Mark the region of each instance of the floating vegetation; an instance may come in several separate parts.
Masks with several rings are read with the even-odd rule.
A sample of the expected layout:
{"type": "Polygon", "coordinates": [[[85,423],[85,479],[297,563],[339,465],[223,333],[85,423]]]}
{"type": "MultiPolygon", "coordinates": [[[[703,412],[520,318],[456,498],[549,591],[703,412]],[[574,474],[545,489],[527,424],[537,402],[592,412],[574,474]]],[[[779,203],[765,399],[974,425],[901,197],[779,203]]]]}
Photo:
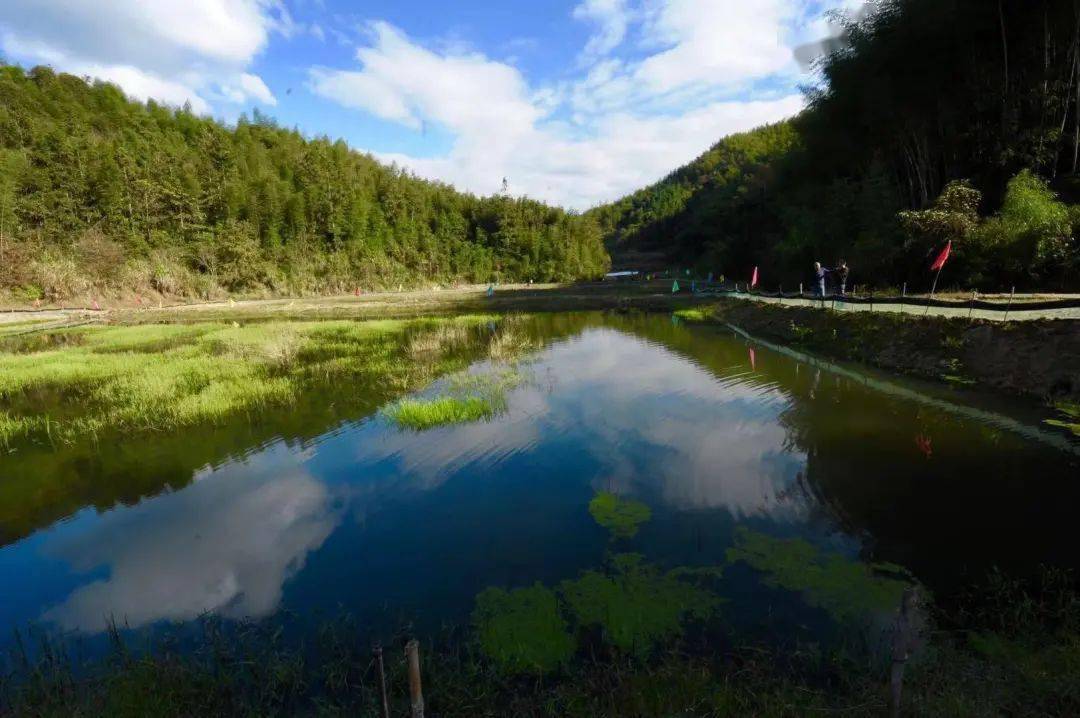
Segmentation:
{"type": "Polygon", "coordinates": [[[385,417],[400,428],[415,431],[424,431],[443,426],[490,420],[506,412],[508,407],[507,393],[522,383],[523,375],[515,370],[482,374],[462,373],[448,379],[440,395],[429,398],[412,398],[399,401],[384,410],[385,417]]]}
{"type": "Polygon", "coordinates": [[[694,309],[681,309],[673,312],[673,316],[683,321],[690,322],[705,322],[712,318],[712,311],[708,309],[692,308],[694,309]]]}
{"type": "Polygon", "coordinates": [[[714,579],[720,576],[721,569],[678,569],[665,573],[636,553],[612,556],[608,571],[586,571],[577,579],[562,582],[556,591],[537,583],[532,587],[508,591],[501,588],[488,588],[477,596],[473,619],[481,651],[507,673],[547,673],[563,665],[574,655],[577,645],[572,632],[585,627],[599,627],[605,641],[623,654],[645,659],[660,643],[681,637],[686,620],[709,618],[722,601],[711,592],[679,578],[714,579]]]}
{"type": "Polygon", "coordinates": [[[429,400],[406,399],[395,404],[385,411],[386,416],[399,427],[416,431],[423,431],[438,427],[493,419],[501,409],[486,399],[479,397],[439,397],[429,400]]]}
{"type": "Polygon", "coordinates": [[[898,607],[904,591],[911,583],[894,576],[906,574],[901,567],[890,564],[866,565],[834,553],[823,553],[803,539],[779,539],[740,527],[735,534],[735,546],[726,551],[729,562],[743,561],[764,574],[767,585],[801,593],[808,604],[822,608],[839,622],[857,621],[875,613],[893,611],[898,607]],[[879,575],[887,573],[895,577],[879,575]]]}
{"type": "Polygon", "coordinates": [[[626,539],[634,537],[638,532],[641,525],[651,520],[652,515],[649,506],[641,502],[629,499],[624,499],[611,492],[600,492],[589,502],[589,511],[595,521],[610,532],[613,538],[626,539]]]}
{"type": "Polygon", "coordinates": [[[674,572],[663,573],[655,566],[645,563],[639,554],[624,554],[613,557],[611,574],[588,571],[577,580],[562,582],[560,591],[577,622],[583,626],[593,625],[601,627],[606,640],[623,652],[641,657],[647,656],[659,642],[681,636],[684,620],[691,618],[704,619],[711,616],[721,601],[711,592],[679,580],[674,572]]]}
{"type": "Polygon", "coordinates": [[[569,661],[576,648],[564,618],[560,614],[556,593],[538,583],[532,587],[509,591],[499,588],[488,588],[477,596],[473,620],[481,650],[503,670],[512,673],[543,673],[552,671],[569,661]]]}

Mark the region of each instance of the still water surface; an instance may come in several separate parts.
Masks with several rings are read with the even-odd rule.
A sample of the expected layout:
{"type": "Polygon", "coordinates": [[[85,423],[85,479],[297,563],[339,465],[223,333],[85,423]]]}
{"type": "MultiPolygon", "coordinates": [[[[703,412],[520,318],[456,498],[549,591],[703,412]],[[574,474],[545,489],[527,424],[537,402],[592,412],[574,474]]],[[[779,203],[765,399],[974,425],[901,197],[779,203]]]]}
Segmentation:
{"type": "MultiPolygon", "coordinates": [[[[372,387],[365,411],[336,409],[341,385],[260,417],[172,436],[141,437],[62,449],[22,446],[0,460],[0,481],[19,481],[21,472],[50,471],[67,478],[24,507],[7,506],[0,517],[0,631],[33,624],[93,639],[114,619],[131,630],[149,630],[212,613],[227,619],[348,612],[376,632],[410,622],[421,632],[472,621],[478,598],[506,607],[484,589],[543,587],[573,609],[600,585],[631,594],[634,612],[662,611],[673,602],[688,616],[720,609],[729,630],[794,635],[819,625],[888,609],[898,587],[915,580],[943,599],[996,566],[1024,574],[1043,564],[1077,568],[1080,554],[1074,528],[1080,497],[1080,444],[1049,428],[1023,406],[833,365],[750,341],[725,328],[685,325],[668,317],[573,314],[531,317],[519,324],[538,349],[516,363],[522,382],[508,394],[508,410],[490,421],[415,432],[398,429],[378,410],[393,399],[372,387]]],[[[468,371],[481,374],[505,369],[479,357],[468,371]]]]}

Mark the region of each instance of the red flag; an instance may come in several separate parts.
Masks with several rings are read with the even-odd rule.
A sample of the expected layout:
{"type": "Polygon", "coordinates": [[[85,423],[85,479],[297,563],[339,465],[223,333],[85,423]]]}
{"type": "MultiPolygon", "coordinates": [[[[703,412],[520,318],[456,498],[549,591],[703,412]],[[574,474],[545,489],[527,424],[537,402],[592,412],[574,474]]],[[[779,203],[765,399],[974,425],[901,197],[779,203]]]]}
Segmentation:
{"type": "Polygon", "coordinates": [[[931,271],[940,271],[945,265],[950,256],[951,252],[952,243],[950,239],[947,245],[930,267],[931,271]]]}
{"type": "Polygon", "coordinates": [[[756,287],[758,283],[759,279],[759,274],[758,267],[754,267],[753,273],[750,286],[752,287],[756,287]]]}

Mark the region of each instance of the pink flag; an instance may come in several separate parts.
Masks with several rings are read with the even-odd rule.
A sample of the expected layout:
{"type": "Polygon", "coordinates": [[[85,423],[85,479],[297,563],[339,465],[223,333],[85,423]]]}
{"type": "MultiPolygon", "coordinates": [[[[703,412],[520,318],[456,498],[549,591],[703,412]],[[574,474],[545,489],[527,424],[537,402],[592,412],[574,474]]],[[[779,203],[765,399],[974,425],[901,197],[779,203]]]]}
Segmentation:
{"type": "Polygon", "coordinates": [[[749,351],[749,357],[751,365],[752,371],[756,371],[756,354],[754,348],[750,346],[749,351]]]}
{"type": "Polygon", "coordinates": [[[753,271],[750,287],[756,287],[758,283],[759,279],[759,271],[756,265],[753,271]]]}
{"type": "Polygon", "coordinates": [[[950,240],[947,245],[930,267],[931,271],[940,271],[945,265],[951,254],[952,241],[950,240]]]}

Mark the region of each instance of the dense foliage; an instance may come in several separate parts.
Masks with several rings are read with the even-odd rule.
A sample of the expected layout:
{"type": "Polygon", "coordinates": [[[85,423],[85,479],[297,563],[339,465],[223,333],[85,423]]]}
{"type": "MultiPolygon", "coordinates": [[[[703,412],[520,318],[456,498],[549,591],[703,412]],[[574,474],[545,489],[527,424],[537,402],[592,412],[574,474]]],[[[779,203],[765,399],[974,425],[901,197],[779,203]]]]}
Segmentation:
{"type": "Polygon", "coordinates": [[[223,290],[305,292],[411,284],[419,281],[566,280],[594,276],[608,268],[608,258],[595,222],[534,201],[500,196],[479,198],[438,183],[423,181],[325,138],[308,139],[257,114],[232,128],[182,109],[131,102],[113,85],[89,82],[40,67],[27,71],[15,66],[0,66],[0,286],[27,298],[55,297],[103,289],[154,289],[161,293],[207,295],[223,290]]]}
{"type": "Polygon", "coordinates": [[[922,231],[900,212],[942,208],[938,198],[951,182],[962,182],[978,195],[977,212],[990,218],[968,217],[969,228],[956,237],[956,260],[943,282],[986,287],[1080,287],[1080,247],[1075,239],[1080,211],[1063,203],[1080,197],[1080,6],[1071,0],[880,0],[865,19],[849,20],[838,48],[819,62],[820,85],[808,90],[809,109],[789,122],[726,138],[697,160],[656,185],[595,211],[620,264],[638,261],[632,251],[664,251],[663,262],[696,262],[703,268],[749,278],[752,266],[762,265],[766,285],[803,281],[815,259],[830,265],[843,256],[850,262],[857,283],[925,283],[929,258],[942,244],[940,231],[922,231]]]}

